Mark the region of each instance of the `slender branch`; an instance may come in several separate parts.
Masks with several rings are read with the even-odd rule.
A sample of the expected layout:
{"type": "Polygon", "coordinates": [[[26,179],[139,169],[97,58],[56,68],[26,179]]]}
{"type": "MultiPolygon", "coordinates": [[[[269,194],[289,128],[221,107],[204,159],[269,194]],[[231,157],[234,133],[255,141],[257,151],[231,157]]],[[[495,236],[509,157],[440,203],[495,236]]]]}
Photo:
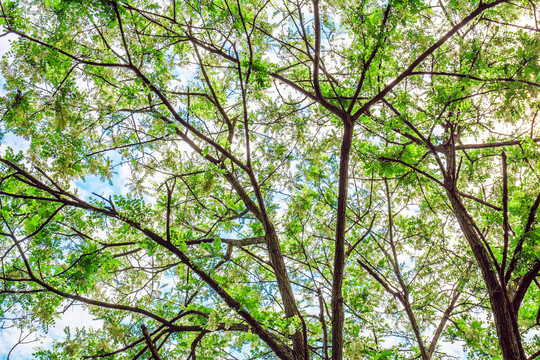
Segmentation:
{"type": "Polygon", "coordinates": [[[194,360],[196,359],[196,348],[200,341],[202,341],[202,340],[207,333],[207,331],[201,331],[197,336],[192,342],[190,348],[190,353],[187,358],[187,360],[193,359],[194,360]]]}
{"type": "Polygon", "coordinates": [[[346,253],[345,258],[349,257],[352,252],[366,237],[370,234],[374,224],[374,222],[377,216],[377,214],[375,214],[372,218],[372,219],[368,228],[356,242],[350,246],[346,253]]]}
{"type": "Polygon", "coordinates": [[[514,312],[517,315],[522,302],[530,286],[533,281],[540,273],[540,259],[536,258],[532,266],[520,280],[516,291],[514,295],[512,304],[514,312]]]}
{"type": "MultiPolygon", "coordinates": [[[[457,301],[462,293],[461,284],[465,282],[465,278],[463,276],[458,282],[452,292],[452,297],[450,303],[444,312],[441,318],[434,335],[431,341],[429,348],[429,355],[431,356],[434,354],[437,343],[449,319],[452,312],[456,307],[457,301]]],[[[469,262],[467,272],[471,270],[472,266],[472,262],[469,262]]]]}
{"type": "Polygon", "coordinates": [[[175,177],[172,187],[169,187],[169,186],[168,182],[165,182],[166,187],[167,191],[167,203],[166,224],[166,237],[168,242],[171,242],[171,234],[170,230],[171,216],[171,207],[172,195],[174,191],[174,189],[176,185],[176,179],[175,177]]]}
{"type": "MultiPolygon", "coordinates": [[[[266,236],[259,236],[257,237],[251,237],[242,239],[238,239],[220,238],[220,241],[226,244],[233,246],[245,246],[262,244],[266,244],[266,236]]],[[[215,241],[215,238],[205,238],[203,239],[190,240],[186,241],[186,245],[195,245],[203,243],[211,243],[215,241]]]]}
{"type": "Polygon", "coordinates": [[[121,36],[122,41],[126,54],[127,55],[129,64],[133,64],[132,60],[128,46],[123,27],[122,20],[120,14],[118,10],[118,6],[117,2],[112,2],[113,8],[115,12],[117,18],[121,36]]]}
{"type": "Polygon", "coordinates": [[[344,110],[342,110],[327,101],[321,91],[320,84],[319,75],[319,71],[321,59],[320,53],[321,41],[321,28],[319,6],[319,0],[314,0],[312,1],[314,13],[315,43],[313,65],[313,85],[315,92],[317,100],[322,105],[334,113],[338,114],[342,114],[344,110]]]}
{"type": "MultiPolygon", "coordinates": [[[[509,146],[520,145],[527,141],[524,139],[522,140],[512,140],[499,142],[479,144],[469,144],[455,145],[455,150],[481,149],[488,148],[492,148],[509,146]]],[[[529,140],[535,142],[540,142],[540,138],[529,138],[526,140],[529,140]]]]}
{"type": "Polygon", "coordinates": [[[401,164],[423,175],[436,183],[444,188],[444,184],[433,176],[420,169],[401,160],[389,158],[387,157],[382,156],[378,159],[382,161],[395,162],[401,164]]]}
{"type": "Polygon", "coordinates": [[[150,349],[152,356],[155,360],[161,360],[161,359],[156,348],[154,343],[148,332],[148,330],[144,324],[141,327],[145,340],[149,349],[150,349]]]}
{"type": "Polygon", "coordinates": [[[484,82],[504,82],[521,83],[532,86],[536,87],[540,87],[540,84],[532,81],[518,79],[508,78],[502,78],[486,79],[478,77],[473,75],[467,74],[454,73],[442,72],[416,71],[418,72],[413,72],[409,75],[433,75],[453,77],[470,79],[472,80],[484,82]]]}
{"type": "Polygon", "coordinates": [[[537,351],[527,358],[527,360],[533,360],[540,356],[540,350],[537,351]]]}
{"type": "Polygon", "coordinates": [[[514,252],[505,275],[505,282],[509,281],[513,271],[514,271],[520,256],[524,243],[527,238],[527,233],[531,230],[536,214],[537,209],[540,205],[540,191],[535,201],[531,207],[527,221],[525,226],[524,231],[519,240],[514,250],[514,252]]]}
{"type": "Polygon", "coordinates": [[[380,29],[379,36],[377,42],[372,51],[370,56],[363,66],[361,75],[351,102],[347,110],[347,114],[351,114],[354,108],[354,106],[359,96],[365,80],[366,74],[371,66],[373,60],[378,52],[381,45],[382,40],[385,26],[389,17],[390,12],[392,3],[389,1],[386,7],[380,29]]]}
{"type": "Polygon", "coordinates": [[[358,264],[372,276],[377,282],[383,286],[385,290],[393,296],[396,297],[399,295],[398,291],[391,287],[391,285],[380,276],[368,265],[363,262],[359,259],[357,259],[358,264]]]}
{"type": "Polygon", "coordinates": [[[505,282],[505,273],[508,254],[509,238],[509,230],[508,207],[508,184],[507,163],[507,159],[506,154],[503,150],[502,154],[502,172],[503,190],[502,194],[503,212],[503,235],[504,239],[500,278],[503,286],[505,282]]]}
{"type": "Polygon", "coordinates": [[[324,313],[324,299],[321,292],[320,287],[317,291],[319,303],[319,320],[321,323],[322,328],[323,332],[323,350],[324,358],[325,360],[329,360],[330,359],[328,351],[328,335],[327,326],[324,313]]]}
{"type": "Polygon", "coordinates": [[[45,47],[53,50],[79,63],[95,66],[106,67],[127,68],[131,65],[127,64],[114,63],[104,62],[100,62],[88,60],[85,60],[74,55],[66,51],[60,49],[54,46],[32,37],[16,30],[11,29],[11,32],[23,38],[36,43],[45,47]]]}

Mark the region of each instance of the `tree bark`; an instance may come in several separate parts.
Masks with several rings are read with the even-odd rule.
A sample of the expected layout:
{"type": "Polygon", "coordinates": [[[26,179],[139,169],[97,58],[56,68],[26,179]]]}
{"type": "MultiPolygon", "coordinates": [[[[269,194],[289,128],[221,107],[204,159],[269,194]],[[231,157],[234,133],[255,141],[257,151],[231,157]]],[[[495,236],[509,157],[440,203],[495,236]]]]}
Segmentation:
{"type": "Polygon", "coordinates": [[[446,191],[449,199],[462,231],[475,257],[483,278],[486,285],[496,328],[499,343],[504,360],[526,360],[517,322],[517,316],[513,312],[512,300],[508,296],[507,291],[499,281],[494,264],[486,247],[483,243],[473,220],[466,210],[455,188],[447,183],[446,191]]]}
{"type": "Polygon", "coordinates": [[[345,262],[345,237],[346,221],[348,177],[349,163],[352,140],[354,129],[354,123],[348,121],[344,121],[345,124],[340,156],[339,182],[338,189],[338,199],[336,231],[336,238],[334,260],[334,267],[331,304],[332,314],[332,360],[341,360],[343,357],[343,332],[344,316],[342,287],[345,262]]]}
{"type": "MultiPolygon", "coordinates": [[[[284,304],[285,314],[287,318],[292,318],[296,316],[303,323],[303,318],[297,307],[295,298],[287,272],[283,258],[283,256],[276,233],[273,227],[266,230],[266,238],[270,259],[275,273],[279,291],[284,304]]],[[[308,360],[309,358],[306,329],[303,326],[301,330],[298,329],[292,336],[293,344],[293,353],[294,359],[301,360],[308,360]]]]}

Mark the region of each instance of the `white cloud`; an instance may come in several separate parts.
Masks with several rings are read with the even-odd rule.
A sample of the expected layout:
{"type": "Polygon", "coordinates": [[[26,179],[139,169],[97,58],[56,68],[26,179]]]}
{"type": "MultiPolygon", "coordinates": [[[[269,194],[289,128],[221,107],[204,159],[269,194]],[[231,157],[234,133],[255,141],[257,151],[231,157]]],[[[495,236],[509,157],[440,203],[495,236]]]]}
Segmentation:
{"type": "Polygon", "coordinates": [[[12,133],[6,133],[0,141],[0,156],[4,156],[6,152],[8,147],[13,149],[14,153],[18,153],[20,151],[24,152],[28,149],[29,145],[29,141],[28,141],[23,138],[12,133]]]}
{"type": "Polygon", "coordinates": [[[121,160],[122,159],[120,154],[116,152],[110,152],[110,158],[114,167],[111,181],[112,185],[107,181],[102,181],[99,176],[93,175],[86,176],[84,180],[78,180],[73,182],[73,184],[77,190],[78,194],[82,199],[87,200],[91,197],[96,198],[93,194],[94,193],[107,199],[109,196],[116,195],[126,195],[129,191],[129,182],[131,178],[131,169],[129,165],[121,160]]]}
{"type": "Polygon", "coordinates": [[[35,350],[36,342],[37,336],[35,334],[31,334],[27,331],[22,331],[15,328],[11,328],[0,331],[0,333],[2,340],[0,343],[0,358],[7,359],[8,355],[10,360],[28,359],[35,350]],[[17,346],[12,351],[12,348],[22,339],[23,343],[17,346]]]}
{"type": "Polygon", "coordinates": [[[75,334],[77,329],[95,329],[103,327],[103,321],[94,319],[88,312],[87,309],[81,306],[70,306],[56,321],[54,326],[50,327],[46,334],[41,331],[30,334],[26,331],[21,332],[21,330],[14,328],[4,330],[0,330],[0,359],[6,359],[11,349],[19,340],[21,333],[23,339],[29,334],[24,343],[17,346],[11,351],[10,360],[20,360],[32,358],[32,354],[40,348],[45,349],[50,349],[54,341],[63,341],[66,337],[64,330],[69,327],[71,334],[75,334]]]}
{"type": "Polygon", "coordinates": [[[454,357],[458,359],[465,359],[466,355],[463,350],[464,342],[459,341],[457,342],[449,343],[451,342],[440,341],[439,344],[440,346],[439,351],[443,353],[454,357]]]}

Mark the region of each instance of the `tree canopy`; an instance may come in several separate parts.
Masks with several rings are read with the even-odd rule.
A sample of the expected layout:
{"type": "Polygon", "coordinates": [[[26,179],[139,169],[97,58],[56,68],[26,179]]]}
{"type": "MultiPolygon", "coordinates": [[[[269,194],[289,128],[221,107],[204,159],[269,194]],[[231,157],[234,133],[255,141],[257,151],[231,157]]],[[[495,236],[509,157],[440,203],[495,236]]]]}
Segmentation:
{"type": "Polygon", "coordinates": [[[533,0],[389,0],[155,0],[0,0],[0,27],[16,38],[0,65],[6,94],[0,98],[1,133],[17,135],[29,141],[26,152],[5,151],[0,157],[0,315],[4,326],[47,331],[68,307],[81,305],[104,325],[100,328],[80,328],[34,354],[39,359],[413,359],[449,359],[448,344],[462,348],[471,359],[531,360],[540,356],[540,229],[537,216],[540,199],[539,133],[540,41],[537,3],[533,0]],[[128,173],[128,188],[116,184],[119,170],[128,173]]]}

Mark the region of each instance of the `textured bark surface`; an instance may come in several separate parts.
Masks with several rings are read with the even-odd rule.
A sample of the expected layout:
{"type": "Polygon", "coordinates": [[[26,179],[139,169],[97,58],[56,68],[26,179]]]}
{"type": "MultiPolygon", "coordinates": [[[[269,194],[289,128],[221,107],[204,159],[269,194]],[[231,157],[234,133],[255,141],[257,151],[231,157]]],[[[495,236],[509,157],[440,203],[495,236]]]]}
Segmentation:
{"type": "Polygon", "coordinates": [[[347,192],[349,163],[354,124],[346,123],[344,131],[341,149],[340,158],[339,186],[336,231],[336,239],[334,259],[334,266],[332,296],[331,300],[332,316],[332,360],[341,360],[343,357],[343,325],[344,321],[343,298],[342,290],[343,286],[343,276],[345,264],[345,234],[346,226],[347,192]]]}
{"type": "MultiPolygon", "coordinates": [[[[273,227],[270,229],[266,229],[267,233],[266,237],[267,241],[270,260],[274,269],[279,289],[284,305],[285,313],[287,318],[291,318],[296,316],[300,319],[303,319],[297,307],[297,305],[287,272],[282,252],[279,243],[277,235],[273,227]]],[[[307,346],[306,330],[303,326],[302,329],[298,329],[292,337],[293,343],[293,351],[294,359],[301,360],[306,360],[309,358],[309,354],[307,346]]]]}
{"type": "Polygon", "coordinates": [[[468,213],[455,189],[447,188],[447,194],[462,231],[475,257],[482,274],[488,293],[502,355],[505,360],[525,360],[526,358],[522,344],[521,337],[518,328],[517,319],[513,311],[512,301],[508,296],[506,290],[500,282],[493,262],[488,251],[484,245],[479,235],[474,221],[468,213]]]}

